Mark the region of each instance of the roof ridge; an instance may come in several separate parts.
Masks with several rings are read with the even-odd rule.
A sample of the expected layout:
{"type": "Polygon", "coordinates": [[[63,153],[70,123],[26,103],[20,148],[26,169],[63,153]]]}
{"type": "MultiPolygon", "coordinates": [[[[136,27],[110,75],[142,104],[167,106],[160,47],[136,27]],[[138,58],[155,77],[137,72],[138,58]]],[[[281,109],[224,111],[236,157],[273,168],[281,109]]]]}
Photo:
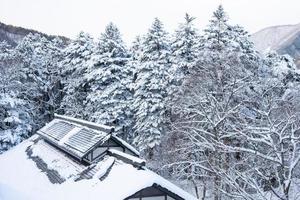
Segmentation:
{"type": "Polygon", "coordinates": [[[112,133],[114,131],[114,127],[100,124],[92,122],[91,122],[84,120],[72,117],[63,115],[60,115],[55,113],[54,116],[54,118],[63,120],[74,123],[93,129],[106,132],[108,133],[112,133]]]}

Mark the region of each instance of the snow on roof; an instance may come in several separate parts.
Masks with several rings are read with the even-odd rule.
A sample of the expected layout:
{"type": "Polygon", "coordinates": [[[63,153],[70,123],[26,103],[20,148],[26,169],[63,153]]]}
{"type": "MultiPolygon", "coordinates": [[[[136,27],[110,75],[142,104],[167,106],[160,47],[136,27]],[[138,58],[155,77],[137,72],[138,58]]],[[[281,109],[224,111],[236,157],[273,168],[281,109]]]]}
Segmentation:
{"type": "Polygon", "coordinates": [[[55,118],[64,120],[78,124],[94,129],[107,132],[109,133],[113,131],[114,129],[115,128],[110,126],[94,123],[95,122],[90,122],[88,121],[75,118],[67,116],[55,114],[54,115],[55,118]]]}
{"type": "Polygon", "coordinates": [[[93,148],[99,144],[103,143],[109,139],[112,138],[122,146],[128,149],[138,156],[139,156],[139,152],[133,147],[129,144],[120,138],[111,134],[114,128],[107,126],[98,124],[70,117],[59,115],[55,115],[55,119],[46,125],[37,132],[39,134],[45,139],[49,142],[62,149],[81,160],[82,160],[84,156],[88,154],[93,148]]]}
{"type": "Polygon", "coordinates": [[[114,156],[115,155],[120,158],[124,158],[128,160],[132,161],[132,163],[135,163],[139,165],[140,166],[145,166],[146,161],[143,159],[141,159],[137,157],[130,155],[126,153],[124,153],[118,150],[112,149],[107,150],[111,153],[110,154],[114,156]]]}
{"type": "Polygon", "coordinates": [[[55,119],[41,129],[36,132],[46,140],[61,149],[80,159],[82,159],[93,147],[99,143],[102,143],[106,141],[110,138],[110,134],[105,132],[100,131],[91,129],[80,125],[74,124],[64,121],[60,119],[55,119]]]}
{"type": "Polygon", "coordinates": [[[54,148],[43,140],[39,140],[35,145],[32,145],[30,149],[32,150],[32,156],[36,156],[42,159],[49,169],[57,171],[60,176],[65,180],[70,179],[75,179],[79,173],[83,171],[86,167],[78,162],[75,161],[71,159],[64,154],[59,150],[54,148]]]}
{"type": "Polygon", "coordinates": [[[98,199],[121,200],[127,198],[140,190],[154,185],[158,185],[187,200],[196,200],[196,198],[181,189],[148,169],[138,169],[131,165],[123,162],[116,158],[112,159],[108,157],[102,165],[98,163],[98,167],[92,178],[88,179],[76,179],[76,174],[78,178],[87,168],[80,164],[74,161],[62,152],[58,150],[54,147],[44,142],[38,136],[34,136],[1,155],[0,156],[1,169],[0,172],[0,194],[1,200],[13,200],[26,199],[35,200],[70,199],[75,200],[80,199],[98,199]],[[41,159],[46,167],[53,170],[57,170],[60,175],[66,180],[60,184],[54,184],[50,182],[46,171],[40,170],[36,162],[28,156],[28,150],[32,150],[32,155],[41,159]],[[98,178],[106,173],[109,173],[103,179],[98,178]],[[104,166],[105,170],[101,167],[104,166]]]}

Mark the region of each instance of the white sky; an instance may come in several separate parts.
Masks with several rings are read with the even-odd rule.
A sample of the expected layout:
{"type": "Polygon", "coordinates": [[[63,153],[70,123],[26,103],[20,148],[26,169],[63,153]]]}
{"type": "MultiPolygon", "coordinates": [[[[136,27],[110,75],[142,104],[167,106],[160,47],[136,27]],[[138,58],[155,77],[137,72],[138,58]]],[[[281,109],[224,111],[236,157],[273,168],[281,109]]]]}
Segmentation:
{"type": "Polygon", "coordinates": [[[245,27],[251,33],[255,32],[267,26],[286,24],[295,24],[300,23],[300,0],[105,0],[8,0],[0,0],[0,21],[12,25],[35,29],[50,34],[58,34],[73,38],[82,30],[89,33],[97,38],[104,29],[107,23],[111,21],[115,23],[119,28],[123,36],[125,41],[129,42],[138,34],[142,34],[146,32],[155,17],[160,18],[168,31],[173,31],[183,19],[186,12],[197,18],[196,25],[199,28],[204,28],[207,24],[217,6],[222,3],[230,18],[232,23],[237,23],[245,27]]]}

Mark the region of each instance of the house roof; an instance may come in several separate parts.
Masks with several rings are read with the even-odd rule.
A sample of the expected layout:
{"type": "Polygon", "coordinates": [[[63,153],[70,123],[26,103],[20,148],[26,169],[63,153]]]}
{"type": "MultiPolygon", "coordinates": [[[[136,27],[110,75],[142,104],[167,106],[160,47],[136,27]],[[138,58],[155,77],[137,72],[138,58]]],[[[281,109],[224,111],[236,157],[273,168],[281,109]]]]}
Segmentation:
{"type": "Polygon", "coordinates": [[[40,135],[47,141],[53,144],[59,148],[67,152],[73,156],[81,160],[86,155],[96,146],[103,143],[111,138],[113,139],[121,145],[128,149],[138,156],[139,152],[133,147],[119,137],[112,134],[114,128],[107,126],[94,123],[70,117],[55,114],[55,119],[36,132],[40,135]]]}
{"type": "Polygon", "coordinates": [[[126,198],[134,194],[141,189],[155,185],[163,188],[187,200],[195,200],[197,199],[165,179],[144,167],[140,168],[123,161],[122,155],[133,162],[141,163],[143,160],[133,157],[124,155],[125,154],[112,149],[112,153],[119,156],[108,155],[98,162],[88,166],[81,164],[78,160],[74,159],[66,153],[56,148],[48,143],[39,135],[35,135],[8,151],[0,155],[1,170],[0,171],[0,197],[5,200],[14,199],[31,200],[70,199],[74,200],[81,199],[90,199],[88,200],[98,199],[121,200],[126,198]]]}

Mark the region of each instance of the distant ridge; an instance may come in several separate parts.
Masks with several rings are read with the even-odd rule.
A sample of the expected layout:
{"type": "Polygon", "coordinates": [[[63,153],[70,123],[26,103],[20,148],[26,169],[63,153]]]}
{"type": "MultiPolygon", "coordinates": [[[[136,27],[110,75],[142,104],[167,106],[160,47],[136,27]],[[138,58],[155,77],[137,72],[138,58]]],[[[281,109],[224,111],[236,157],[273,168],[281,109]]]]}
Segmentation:
{"type": "MultiPolygon", "coordinates": [[[[30,33],[36,33],[40,34],[45,37],[51,40],[55,38],[57,36],[52,35],[45,34],[35,30],[23,28],[24,27],[19,27],[11,25],[3,24],[5,23],[0,22],[0,43],[1,41],[5,41],[9,44],[13,46],[16,46],[24,37],[30,33]]],[[[58,36],[61,39],[66,43],[70,40],[69,38],[62,36],[58,36]]]]}
{"type": "Polygon", "coordinates": [[[254,43],[256,48],[259,52],[264,53],[269,50],[273,50],[276,51],[281,54],[287,54],[294,58],[298,67],[300,68],[300,22],[299,24],[291,25],[285,25],[268,27],[261,30],[255,33],[251,36],[251,39],[254,43]]]}

